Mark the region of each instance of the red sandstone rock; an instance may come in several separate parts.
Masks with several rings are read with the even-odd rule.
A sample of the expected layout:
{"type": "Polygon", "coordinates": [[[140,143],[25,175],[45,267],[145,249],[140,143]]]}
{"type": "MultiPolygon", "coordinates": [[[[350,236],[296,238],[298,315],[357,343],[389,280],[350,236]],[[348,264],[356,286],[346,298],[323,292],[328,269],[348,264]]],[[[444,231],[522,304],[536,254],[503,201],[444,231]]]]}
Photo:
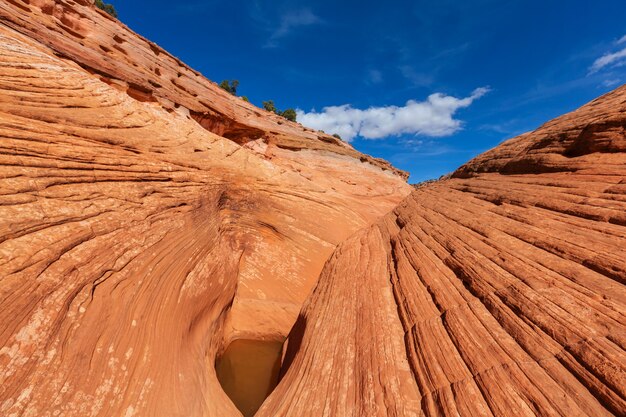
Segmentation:
{"type": "Polygon", "coordinates": [[[507,141],[498,147],[479,156],[457,170],[453,176],[461,178],[484,172],[499,172],[503,174],[534,174],[554,172],[573,172],[598,173],[603,176],[614,172],[613,165],[617,163],[616,175],[623,174],[619,167],[623,162],[622,155],[626,150],[626,130],[624,121],[626,117],[625,86],[591,102],[577,110],[547,123],[532,133],[528,133],[507,141]]]}
{"type": "Polygon", "coordinates": [[[0,416],[240,416],[220,387],[214,371],[214,359],[232,338],[280,339],[290,333],[280,384],[258,413],[262,416],[596,416],[625,414],[626,384],[626,260],[626,86],[533,132],[511,140],[464,165],[451,178],[410,191],[401,173],[384,162],[358,153],[347,144],[278,118],[226,93],[170,55],[93,7],[89,0],[5,0],[0,9],[0,416]]]}
{"type": "Polygon", "coordinates": [[[597,416],[626,415],[626,255],[626,87],[622,87],[575,112],[558,119],[533,132],[511,140],[459,168],[453,178],[420,187],[379,222],[341,244],[323,270],[320,280],[290,335],[283,370],[284,378],[260,411],[259,416],[597,416]]]}
{"type": "MultiPolygon", "coordinates": [[[[293,139],[302,149],[294,151],[265,144],[264,155],[206,130],[196,120],[151,101],[139,101],[34,40],[0,24],[0,324],[0,416],[223,416],[239,414],[219,386],[213,365],[217,353],[234,337],[285,338],[327,258],[338,243],[392,209],[411,189],[400,176],[363,161],[347,144],[343,153],[326,148],[293,127],[293,139]]],[[[110,22],[88,6],[72,5],[98,19],[110,22]]],[[[281,129],[274,120],[264,120],[264,129],[281,129]]],[[[22,11],[12,3],[1,3],[1,9],[22,11]]],[[[31,24],[41,17],[33,10],[31,24]]],[[[223,100],[240,101],[227,95],[223,100]]]]}
{"type": "Polygon", "coordinates": [[[275,114],[256,107],[240,98],[235,98],[167,52],[152,42],[136,34],[120,22],[92,5],[90,0],[13,0],[0,3],[0,22],[52,48],[57,55],[73,61],[114,87],[143,102],[156,102],[169,111],[190,116],[208,130],[242,144],[249,144],[258,152],[271,159],[276,151],[282,155],[284,162],[297,165],[302,172],[318,172],[325,168],[316,166],[316,160],[304,162],[296,152],[281,153],[280,149],[297,150],[303,149],[349,156],[406,178],[408,174],[391,166],[388,162],[359,153],[348,144],[329,135],[306,128],[299,124],[290,122],[275,114]],[[262,142],[262,147],[253,142],[262,142]]]}
{"type": "MultiPolygon", "coordinates": [[[[231,324],[238,333],[287,334],[305,296],[334,245],[362,226],[391,209],[410,189],[396,177],[406,179],[406,174],[392,167],[388,163],[357,152],[350,145],[331,136],[310,130],[260,109],[225,92],[158,46],[134,33],[118,21],[96,8],[88,1],[17,0],[0,3],[0,18],[4,24],[48,46],[69,65],[76,63],[94,75],[90,79],[104,81],[134,99],[197,122],[207,130],[234,141],[257,154],[279,173],[289,172],[300,177],[303,187],[290,189],[282,199],[291,209],[301,211],[303,201],[316,206],[308,219],[298,217],[297,222],[307,222],[306,230],[313,228],[315,236],[302,237],[306,240],[323,239],[323,250],[310,251],[308,256],[292,261],[293,243],[281,236],[288,233],[282,230],[266,233],[264,241],[271,242],[275,252],[267,256],[258,245],[247,251],[245,258],[255,258],[244,264],[236,304],[250,304],[242,311],[234,310],[231,324]],[[326,217],[328,210],[337,214],[338,224],[329,225],[324,232],[311,221],[316,216],[326,217]],[[274,305],[265,306],[267,300],[281,302],[280,315],[269,318],[265,312],[277,310],[274,305]],[[290,266],[274,265],[277,258],[288,260],[290,266]],[[341,200],[340,204],[318,208],[334,200],[341,200]],[[336,197],[325,197],[336,192],[336,197]],[[349,209],[342,212],[344,204],[349,209]]],[[[270,206],[260,210],[267,224],[275,225],[270,206]]],[[[291,221],[281,222],[281,228],[292,229],[291,221]]]]}

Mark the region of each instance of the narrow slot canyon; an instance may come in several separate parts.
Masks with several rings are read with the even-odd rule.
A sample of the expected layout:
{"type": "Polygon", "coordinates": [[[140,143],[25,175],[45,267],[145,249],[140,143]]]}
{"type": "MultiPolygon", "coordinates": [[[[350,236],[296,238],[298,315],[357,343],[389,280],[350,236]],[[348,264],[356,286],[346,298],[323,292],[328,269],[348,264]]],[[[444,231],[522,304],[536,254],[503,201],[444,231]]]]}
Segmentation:
{"type": "Polygon", "coordinates": [[[253,417],[265,400],[278,384],[282,356],[283,342],[245,339],[237,339],[230,343],[222,355],[217,358],[215,364],[218,379],[224,391],[244,417],[253,417]]]}

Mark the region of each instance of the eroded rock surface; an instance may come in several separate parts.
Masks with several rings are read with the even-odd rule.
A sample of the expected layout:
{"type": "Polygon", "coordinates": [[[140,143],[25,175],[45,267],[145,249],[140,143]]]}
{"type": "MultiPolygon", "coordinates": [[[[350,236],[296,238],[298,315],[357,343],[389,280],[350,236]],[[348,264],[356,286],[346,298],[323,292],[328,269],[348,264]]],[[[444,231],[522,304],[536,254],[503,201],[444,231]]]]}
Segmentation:
{"type": "Polygon", "coordinates": [[[109,84],[139,101],[159,103],[166,110],[187,115],[212,132],[249,147],[280,165],[294,165],[307,176],[322,173],[327,166],[320,157],[310,160],[300,157],[297,152],[282,151],[312,150],[359,159],[367,163],[406,178],[408,174],[393,167],[387,162],[355,151],[350,145],[327,134],[308,129],[232,96],[154,43],[136,34],[117,20],[93,6],[91,0],[12,0],[0,2],[0,22],[51,48],[57,55],[70,59],[109,84]]]}
{"type": "Polygon", "coordinates": [[[290,335],[283,380],[261,409],[261,416],[605,416],[626,414],[626,141],[626,87],[621,88],[533,132],[509,141],[463,166],[449,179],[418,188],[394,210],[377,223],[342,243],[324,268],[318,285],[290,335]]]}
{"type": "Polygon", "coordinates": [[[90,0],[7,0],[0,3],[0,416],[23,416],[240,416],[217,382],[214,359],[233,338],[280,340],[289,334],[280,384],[258,413],[263,416],[605,416],[625,414],[626,272],[626,86],[532,132],[507,142],[461,167],[450,179],[411,190],[403,174],[385,162],[360,154],[347,144],[265,112],[226,93],[175,58],[93,7],[90,0]]]}
{"type": "MultiPolygon", "coordinates": [[[[269,137],[257,140],[255,149],[210,131],[187,112],[172,111],[157,100],[140,100],[85,68],[84,62],[41,44],[31,32],[26,36],[0,23],[0,324],[0,416],[218,416],[239,415],[216,381],[214,366],[215,355],[233,338],[282,339],[288,334],[324,263],[337,244],[392,209],[410,190],[402,175],[358,153],[345,143],[331,146],[292,123],[284,134],[300,146],[293,150],[272,145],[272,133],[288,125],[270,117],[255,127],[269,137]]],[[[0,9],[14,19],[26,13],[23,23],[55,31],[72,21],[62,17],[75,10],[96,20],[94,36],[104,36],[107,25],[119,25],[86,4],[71,2],[15,2],[0,2],[0,9]]],[[[220,92],[206,79],[207,101],[220,92]]],[[[224,96],[223,101],[241,101],[233,96],[224,96]]],[[[57,34],[59,42],[72,37],[57,34]]]]}

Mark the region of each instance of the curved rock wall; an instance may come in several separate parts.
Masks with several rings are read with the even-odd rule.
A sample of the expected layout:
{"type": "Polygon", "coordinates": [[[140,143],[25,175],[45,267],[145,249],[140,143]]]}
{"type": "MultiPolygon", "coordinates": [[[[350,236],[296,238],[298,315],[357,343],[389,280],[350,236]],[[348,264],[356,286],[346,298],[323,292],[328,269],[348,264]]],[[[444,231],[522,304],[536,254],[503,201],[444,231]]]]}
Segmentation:
{"type": "Polygon", "coordinates": [[[401,177],[349,156],[305,150],[297,152],[303,164],[328,166],[309,178],[278,155],[271,159],[207,131],[189,117],[163,108],[159,103],[138,101],[103,82],[99,77],[15,31],[0,24],[0,324],[0,416],[217,416],[240,415],[218,385],[213,365],[216,355],[234,337],[281,339],[289,332],[327,257],[338,243],[394,207],[410,190],[401,177]]]}
{"type": "Polygon", "coordinates": [[[89,0],[8,0],[0,3],[0,416],[240,416],[220,387],[213,361],[233,338],[281,340],[289,334],[280,384],[258,413],[262,416],[586,416],[623,415],[626,408],[626,289],[626,147],[626,86],[532,132],[509,141],[460,168],[451,178],[410,191],[403,173],[328,136],[285,121],[229,95],[172,56],[94,8],[89,0]]]}
{"type": "Polygon", "coordinates": [[[321,173],[325,165],[314,160],[305,162],[294,152],[281,152],[281,149],[296,150],[316,150],[323,154],[342,155],[357,159],[407,179],[409,175],[393,167],[386,161],[364,155],[356,151],[348,144],[329,135],[309,129],[234,97],[157,45],[133,32],[119,21],[93,6],[93,0],[13,0],[0,3],[0,22],[51,48],[55,54],[70,59],[121,91],[140,101],[157,103],[170,112],[178,112],[192,117],[208,130],[242,144],[249,143],[251,148],[265,157],[274,159],[274,152],[280,153],[277,164],[288,163],[297,165],[299,170],[309,173],[321,173]],[[258,138],[264,146],[255,146],[258,138]]]}
{"type": "Polygon", "coordinates": [[[260,416],[599,416],[624,415],[626,410],[626,155],[624,147],[626,122],[626,86],[534,132],[512,140],[475,159],[455,173],[456,177],[418,188],[394,210],[377,223],[340,245],[324,268],[318,284],[289,337],[283,380],[261,409],[260,416]],[[507,166],[529,160],[526,174],[508,175],[507,166]],[[560,168],[552,173],[531,172],[540,163],[560,168]],[[577,157],[570,154],[571,148],[587,150],[577,157]],[[500,166],[505,173],[491,173],[500,166]]]}

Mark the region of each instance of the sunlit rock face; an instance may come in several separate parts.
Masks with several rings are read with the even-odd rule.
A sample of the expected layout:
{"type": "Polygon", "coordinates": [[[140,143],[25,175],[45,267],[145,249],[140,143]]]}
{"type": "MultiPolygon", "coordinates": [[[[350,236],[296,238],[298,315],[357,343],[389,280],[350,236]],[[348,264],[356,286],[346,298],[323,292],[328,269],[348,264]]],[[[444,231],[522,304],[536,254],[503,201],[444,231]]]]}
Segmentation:
{"type": "MultiPolygon", "coordinates": [[[[144,116],[146,124],[165,123],[171,123],[170,130],[157,133],[164,138],[157,142],[146,133],[138,132],[124,111],[108,114],[109,101],[84,104],[96,97],[80,97],[81,102],[66,104],[64,95],[52,100],[75,120],[75,124],[88,128],[97,115],[100,129],[108,129],[104,135],[130,137],[135,134],[153,147],[166,146],[184,154],[186,165],[193,160],[203,161],[203,170],[228,165],[235,181],[253,189],[256,176],[275,178],[259,188],[260,192],[274,197],[262,203],[245,190],[240,194],[251,202],[237,204],[242,227],[247,227],[245,217],[256,211],[261,216],[251,222],[261,226],[262,230],[244,234],[248,243],[238,273],[238,292],[228,321],[229,335],[236,337],[266,337],[285,336],[289,331],[326,258],[336,245],[352,233],[392,209],[410,190],[405,181],[407,174],[392,167],[389,163],[357,152],[347,143],[288,121],[231,95],[153,43],[141,37],[87,1],[18,0],[0,3],[0,19],[3,24],[22,34],[37,48],[47,47],[44,54],[63,63],[58,65],[73,68],[80,77],[72,79],[74,73],[68,73],[59,81],[65,90],[82,89],[83,78],[120,102],[144,111],[162,110],[156,115],[144,116]],[[222,152],[216,155],[216,146],[203,156],[206,147],[190,144],[183,150],[177,145],[192,135],[177,125],[183,122],[197,135],[218,139],[222,152]],[[294,184],[289,185],[279,177],[293,177],[294,184]],[[119,123],[132,130],[123,133],[119,129],[119,123]],[[92,107],[89,113],[83,106],[92,107]],[[327,219],[322,226],[319,219],[327,219]],[[247,162],[229,162],[241,159],[247,162]]],[[[173,158],[174,153],[165,149],[157,149],[160,158],[173,158]]],[[[24,77],[47,77],[49,72],[24,74],[24,77]]],[[[60,114],[43,102],[51,114],[60,114]]],[[[39,113],[39,108],[30,106],[33,112],[39,113]]]]}
{"type": "Polygon", "coordinates": [[[623,415],[625,407],[626,156],[626,88],[622,88],[534,132],[511,140],[460,168],[450,179],[413,190],[405,183],[406,175],[384,162],[359,153],[348,144],[267,113],[223,91],[159,47],[137,35],[84,0],[7,0],[0,3],[0,416],[241,416],[218,382],[215,359],[235,360],[223,352],[236,339],[285,344],[279,384],[258,412],[263,416],[440,416],[623,415]]]}
{"type": "Polygon", "coordinates": [[[214,362],[233,338],[284,341],[329,255],[340,242],[390,211],[411,191],[403,174],[387,164],[362,155],[345,144],[259,110],[224,92],[163,52],[156,53],[148,43],[88,4],[72,2],[0,2],[0,235],[0,416],[224,416],[240,414],[217,383],[214,362]],[[187,89],[152,93],[153,100],[138,95],[140,73],[159,67],[163,85],[168,85],[173,71],[188,74],[187,89]],[[221,117],[242,134],[234,138],[222,127],[206,124],[196,116],[201,110],[185,100],[196,96],[221,111],[221,117]],[[117,44],[128,53],[128,60],[119,59],[117,44]],[[102,68],[111,62],[112,74],[104,76],[102,68]],[[245,143],[246,128],[252,137],[245,143]]]}
{"type": "Polygon", "coordinates": [[[626,87],[621,88],[522,137],[510,140],[461,167],[451,178],[418,188],[382,220],[343,242],[331,257],[290,336],[283,368],[284,378],[261,409],[260,416],[600,416],[623,415],[626,409],[626,165],[626,87]]]}

